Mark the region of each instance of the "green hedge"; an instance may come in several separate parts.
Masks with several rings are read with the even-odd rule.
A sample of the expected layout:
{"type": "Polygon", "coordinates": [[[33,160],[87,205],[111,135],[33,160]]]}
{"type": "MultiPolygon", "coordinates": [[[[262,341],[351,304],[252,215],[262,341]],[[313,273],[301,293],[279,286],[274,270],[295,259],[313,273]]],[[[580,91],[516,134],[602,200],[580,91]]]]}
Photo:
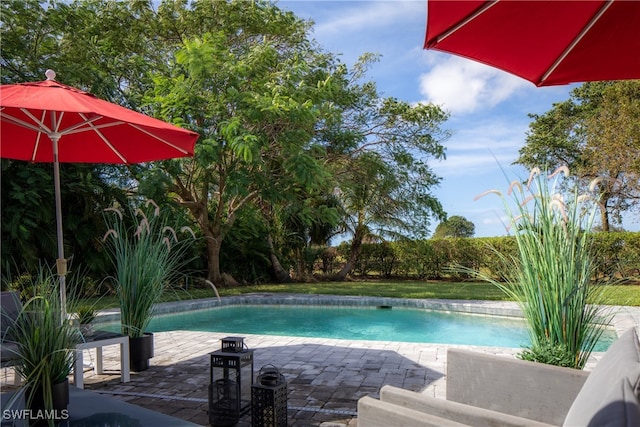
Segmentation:
{"type": "MultiPolygon", "coordinates": [[[[497,277],[498,259],[494,250],[507,255],[516,255],[516,242],[512,236],[488,238],[450,238],[386,243],[371,243],[363,244],[361,253],[352,274],[356,276],[369,277],[419,279],[431,279],[438,280],[450,278],[458,280],[469,278],[461,273],[453,272],[450,268],[460,265],[484,272],[497,277]]],[[[603,232],[595,234],[594,244],[599,263],[597,275],[600,279],[622,279],[640,280],[640,232],[603,232]]],[[[343,243],[337,249],[333,266],[339,265],[348,255],[349,244],[343,243]]]]}

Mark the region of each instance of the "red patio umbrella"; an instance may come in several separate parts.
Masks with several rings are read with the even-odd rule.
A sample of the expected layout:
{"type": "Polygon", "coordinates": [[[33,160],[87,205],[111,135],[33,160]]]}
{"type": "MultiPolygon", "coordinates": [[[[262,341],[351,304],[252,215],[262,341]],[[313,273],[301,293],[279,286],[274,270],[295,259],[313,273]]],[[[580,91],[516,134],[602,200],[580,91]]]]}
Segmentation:
{"type": "Polygon", "coordinates": [[[537,86],[547,86],[590,81],[640,79],[640,1],[634,0],[464,0],[428,0],[427,21],[425,48],[451,53],[495,67],[529,80],[537,86]]]}
{"type": "Polygon", "coordinates": [[[193,132],[100,99],[91,94],[55,81],[55,72],[47,70],[47,80],[39,82],[4,85],[0,86],[0,157],[37,162],[53,162],[58,253],[57,268],[60,279],[60,291],[63,313],[66,309],[66,292],[65,285],[66,263],[63,244],[59,167],[59,162],[74,162],[127,164],[189,156],[193,155],[194,146],[199,134],[193,132]]]}

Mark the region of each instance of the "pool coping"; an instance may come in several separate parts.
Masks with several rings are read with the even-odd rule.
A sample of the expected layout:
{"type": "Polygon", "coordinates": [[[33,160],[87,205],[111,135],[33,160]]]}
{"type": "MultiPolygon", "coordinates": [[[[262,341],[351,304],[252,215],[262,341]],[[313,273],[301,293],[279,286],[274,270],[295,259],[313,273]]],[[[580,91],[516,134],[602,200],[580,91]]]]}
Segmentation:
{"type": "MultiPolygon", "coordinates": [[[[263,293],[252,293],[243,295],[170,302],[157,304],[154,308],[154,315],[167,314],[235,305],[314,305],[356,307],[376,307],[381,306],[411,308],[482,315],[523,318],[522,312],[517,303],[510,301],[469,300],[427,299],[414,299],[406,298],[349,296],[310,294],[263,293]]],[[[604,306],[605,310],[611,310],[613,317],[610,325],[619,336],[626,330],[632,327],[640,325],[640,307],[624,306],[604,306]]],[[[100,310],[94,323],[95,325],[120,321],[120,310],[116,309],[100,310]]]]}

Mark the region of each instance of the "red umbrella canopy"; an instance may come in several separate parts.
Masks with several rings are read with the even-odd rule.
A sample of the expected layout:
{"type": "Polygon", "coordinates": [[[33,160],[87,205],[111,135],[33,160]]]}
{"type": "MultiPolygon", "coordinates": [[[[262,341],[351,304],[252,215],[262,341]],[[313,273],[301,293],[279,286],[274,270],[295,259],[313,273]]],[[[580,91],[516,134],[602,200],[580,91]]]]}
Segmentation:
{"type": "Polygon", "coordinates": [[[527,79],[539,87],[589,81],[640,79],[640,0],[533,0],[496,0],[492,1],[474,0],[428,0],[427,28],[425,48],[447,52],[487,64],[527,79]]]}
{"type": "Polygon", "coordinates": [[[47,81],[0,86],[0,157],[37,162],[52,162],[54,166],[54,182],[58,255],[57,267],[60,278],[60,295],[63,317],[66,312],[66,260],[64,252],[59,167],[59,162],[116,163],[135,163],[189,156],[193,153],[198,134],[100,99],[91,94],[54,81],[55,72],[47,70],[47,81]]]}
{"type": "Polygon", "coordinates": [[[59,162],[111,163],[135,163],[189,156],[193,155],[194,146],[199,134],[100,99],[91,94],[57,82],[52,79],[40,82],[5,85],[0,86],[0,157],[38,162],[53,162],[53,145],[49,137],[59,137],[59,162]]]}

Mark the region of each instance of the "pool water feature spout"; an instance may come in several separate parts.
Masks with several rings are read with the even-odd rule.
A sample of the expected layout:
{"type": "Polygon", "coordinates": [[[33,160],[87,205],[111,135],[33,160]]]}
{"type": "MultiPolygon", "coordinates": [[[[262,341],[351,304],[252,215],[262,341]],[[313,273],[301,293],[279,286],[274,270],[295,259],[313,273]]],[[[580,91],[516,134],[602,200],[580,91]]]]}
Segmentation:
{"type": "Polygon", "coordinates": [[[217,289],[215,285],[210,281],[205,279],[205,282],[209,284],[212,288],[215,293],[218,300],[219,301],[221,301],[221,299],[217,289]]]}

